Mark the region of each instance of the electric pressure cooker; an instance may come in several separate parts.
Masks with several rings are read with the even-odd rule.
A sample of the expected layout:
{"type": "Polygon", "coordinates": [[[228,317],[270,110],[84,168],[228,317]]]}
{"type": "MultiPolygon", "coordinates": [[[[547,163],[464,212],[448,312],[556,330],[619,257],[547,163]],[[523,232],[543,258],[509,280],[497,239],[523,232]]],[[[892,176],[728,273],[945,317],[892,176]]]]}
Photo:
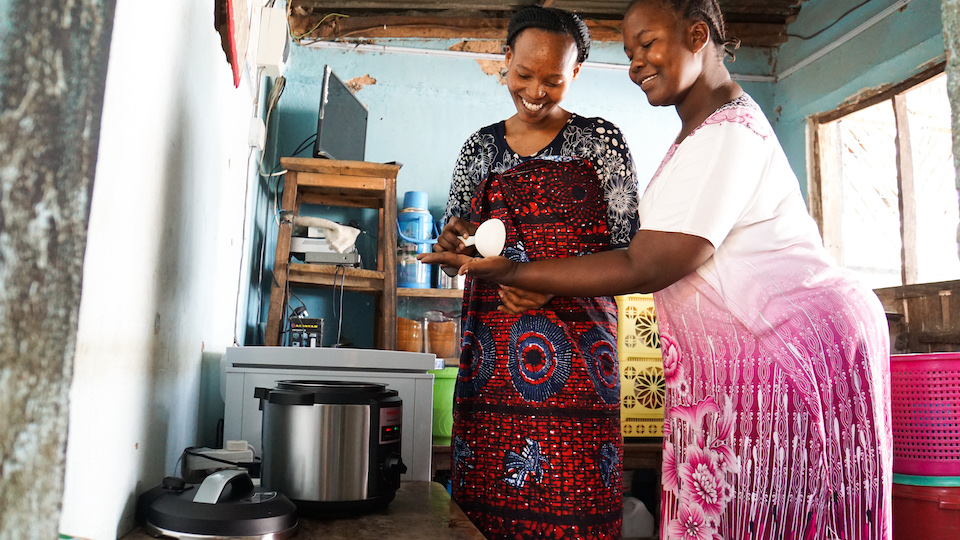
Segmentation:
{"type": "Polygon", "coordinates": [[[324,515],[359,513],[384,507],[392,501],[400,484],[400,476],[407,470],[401,459],[402,401],[396,390],[389,390],[382,384],[360,382],[292,380],[278,382],[274,389],[258,388],[255,393],[263,410],[261,486],[284,494],[295,503],[301,513],[324,515]]]}

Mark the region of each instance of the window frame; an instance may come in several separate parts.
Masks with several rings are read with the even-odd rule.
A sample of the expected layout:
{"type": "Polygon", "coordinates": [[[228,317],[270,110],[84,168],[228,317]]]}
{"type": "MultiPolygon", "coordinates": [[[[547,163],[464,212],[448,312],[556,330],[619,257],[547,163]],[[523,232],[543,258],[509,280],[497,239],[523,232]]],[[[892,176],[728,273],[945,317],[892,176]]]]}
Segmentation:
{"type": "Polygon", "coordinates": [[[822,196],[825,179],[840,179],[829,163],[825,163],[822,148],[829,134],[825,125],[858,111],[888,101],[892,103],[897,131],[895,139],[899,213],[900,219],[901,254],[901,285],[917,284],[918,270],[916,241],[917,215],[913,175],[913,159],[906,108],[906,92],[945,72],[947,62],[941,61],[899,83],[880,89],[862,93],[855,101],[843,104],[831,111],[809,117],[807,122],[808,204],[809,211],[819,227],[825,247],[838,262],[842,264],[842,249],[839,223],[824,222],[824,215],[839,214],[837,209],[829,207],[829,199],[826,207],[822,196]]]}

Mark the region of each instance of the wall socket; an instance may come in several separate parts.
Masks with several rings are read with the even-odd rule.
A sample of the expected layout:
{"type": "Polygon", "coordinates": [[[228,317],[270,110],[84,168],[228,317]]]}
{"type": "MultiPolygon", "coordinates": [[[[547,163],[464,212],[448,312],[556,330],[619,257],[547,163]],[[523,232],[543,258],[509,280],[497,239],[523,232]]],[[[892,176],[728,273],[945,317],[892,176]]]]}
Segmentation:
{"type": "Polygon", "coordinates": [[[264,120],[258,117],[251,118],[248,130],[248,146],[262,150],[264,150],[266,134],[264,120]]]}

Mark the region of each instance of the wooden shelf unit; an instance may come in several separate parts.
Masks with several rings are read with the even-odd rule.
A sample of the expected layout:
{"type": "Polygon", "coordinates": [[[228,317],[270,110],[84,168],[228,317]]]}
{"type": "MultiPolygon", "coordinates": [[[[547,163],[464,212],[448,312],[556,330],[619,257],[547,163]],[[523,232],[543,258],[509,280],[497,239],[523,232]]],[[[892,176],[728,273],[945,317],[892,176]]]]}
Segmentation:
{"type": "Polygon", "coordinates": [[[292,215],[282,219],[279,226],[265,341],[268,346],[280,345],[280,333],[287,303],[287,286],[330,287],[343,285],[344,289],[374,295],[376,299],[375,348],[391,350],[396,349],[396,234],[396,179],[400,165],[307,158],[281,158],[281,167],[286,170],[281,210],[291,211],[292,215]],[[378,209],[377,268],[372,270],[330,265],[290,263],[290,252],[293,218],[299,215],[303,203],[345,207],[378,209]]]}

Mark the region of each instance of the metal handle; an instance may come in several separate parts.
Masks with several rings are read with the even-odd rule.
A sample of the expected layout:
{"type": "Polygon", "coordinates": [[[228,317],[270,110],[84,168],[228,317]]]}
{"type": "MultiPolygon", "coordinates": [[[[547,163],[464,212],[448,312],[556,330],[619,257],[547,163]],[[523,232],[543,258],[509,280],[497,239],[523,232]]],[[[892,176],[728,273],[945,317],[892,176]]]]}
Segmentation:
{"type": "Polygon", "coordinates": [[[216,472],[206,477],[201,484],[192,502],[211,504],[216,504],[223,495],[227,487],[233,484],[232,491],[243,490],[247,492],[253,489],[253,484],[246,470],[224,470],[216,472]]]}
{"type": "MultiPolygon", "coordinates": [[[[428,244],[437,244],[437,238],[427,239],[417,239],[406,236],[402,231],[400,226],[399,219],[397,219],[397,226],[398,236],[403,240],[409,243],[428,244]]],[[[439,237],[439,232],[437,228],[436,222],[433,222],[433,231],[435,236],[439,237]]]]}

